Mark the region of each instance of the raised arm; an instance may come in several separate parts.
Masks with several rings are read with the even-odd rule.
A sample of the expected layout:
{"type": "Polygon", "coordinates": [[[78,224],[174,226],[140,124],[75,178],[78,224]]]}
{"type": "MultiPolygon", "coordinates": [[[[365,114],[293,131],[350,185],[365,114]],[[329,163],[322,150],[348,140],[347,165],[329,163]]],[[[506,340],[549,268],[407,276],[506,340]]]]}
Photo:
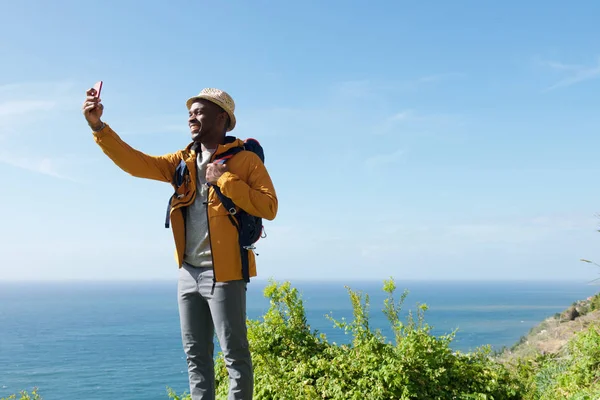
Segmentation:
{"type": "Polygon", "coordinates": [[[174,153],[161,156],[151,156],[144,153],[133,148],[123,141],[111,127],[101,121],[101,117],[103,112],[103,106],[100,99],[95,96],[95,90],[91,89],[87,91],[86,101],[83,106],[83,113],[89,125],[93,132],[94,139],[101,149],[119,168],[135,177],[171,182],[176,167],[180,158],[180,154],[174,153]]]}
{"type": "Polygon", "coordinates": [[[119,168],[135,177],[150,179],[167,182],[171,182],[175,170],[180,158],[179,153],[173,153],[160,156],[154,156],[148,155],[131,147],[126,143],[111,129],[109,125],[104,124],[103,128],[98,131],[94,131],[94,139],[101,149],[119,168]]]}

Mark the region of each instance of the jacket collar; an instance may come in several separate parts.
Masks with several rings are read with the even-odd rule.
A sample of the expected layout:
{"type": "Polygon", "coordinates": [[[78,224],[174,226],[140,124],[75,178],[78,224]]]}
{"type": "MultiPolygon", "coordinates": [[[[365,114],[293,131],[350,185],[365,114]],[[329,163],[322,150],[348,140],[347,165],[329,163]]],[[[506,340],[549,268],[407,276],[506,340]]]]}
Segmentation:
{"type": "MultiPolygon", "coordinates": [[[[237,138],[233,136],[225,136],[225,143],[219,145],[213,155],[214,157],[227,151],[232,148],[237,147],[241,147],[245,144],[242,140],[237,138]]],[[[184,150],[192,157],[196,157],[197,151],[196,153],[195,147],[198,146],[195,142],[191,142],[184,150]]]]}

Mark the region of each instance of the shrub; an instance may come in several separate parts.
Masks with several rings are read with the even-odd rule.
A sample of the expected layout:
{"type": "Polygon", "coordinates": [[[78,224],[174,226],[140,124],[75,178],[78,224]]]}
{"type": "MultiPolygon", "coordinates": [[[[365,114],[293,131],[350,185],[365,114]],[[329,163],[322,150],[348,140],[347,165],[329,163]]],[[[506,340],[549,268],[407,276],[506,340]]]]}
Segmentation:
{"type": "Polygon", "coordinates": [[[571,339],[561,353],[556,355],[540,355],[530,360],[517,360],[512,369],[516,379],[521,381],[526,393],[524,399],[529,400],[550,400],[569,399],[594,400],[600,398],[600,329],[593,325],[588,329],[580,332],[571,339]]]}
{"type": "MultiPolygon", "coordinates": [[[[351,343],[340,345],[329,343],[325,335],[311,329],[308,324],[302,299],[297,290],[287,282],[280,285],[272,281],[265,289],[265,295],[270,301],[270,307],[261,320],[248,320],[248,335],[253,357],[256,399],[407,399],[548,400],[570,399],[579,400],[594,400],[600,398],[600,327],[593,325],[573,337],[559,354],[539,354],[531,358],[522,358],[505,365],[494,358],[488,345],[468,354],[452,351],[450,345],[456,332],[436,337],[431,334],[431,328],[425,321],[426,305],[417,305],[416,314],[409,311],[405,323],[399,317],[408,292],[404,291],[398,300],[394,298],[396,287],[392,280],[384,282],[384,290],[387,294],[383,311],[392,327],[393,339],[385,338],[379,330],[373,330],[369,323],[370,300],[368,295],[347,288],[353,309],[352,321],[331,319],[334,325],[352,335],[351,343]]],[[[221,353],[216,362],[217,398],[227,398],[228,378],[221,353]]],[[[42,400],[34,389],[30,394],[24,391],[0,400],[42,400]]],[[[179,395],[169,388],[168,397],[174,400],[192,400],[188,394],[179,395]]]]}
{"type": "Polygon", "coordinates": [[[20,391],[18,395],[14,394],[9,396],[5,398],[1,398],[0,400],[42,400],[42,399],[39,395],[36,388],[34,388],[30,393],[26,391],[20,391]]]}
{"type": "MultiPolygon", "coordinates": [[[[347,288],[353,309],[353,319],[337,321],[329,316],[337,328],[343,329],[353,336],[349,344],[336,345],[328,342],[325,336],[311,329],[307,322],[304,306],[298,291],[287,282],[280,285],[272,281],[265,289],[265,295],[270,301],[270,307],[261,320],[248,321],[248,335],[253,357],[256,399],[434,399],[522,399],[522,388],[505,367],[492,359],[490,347],[483,347],[470,354],[454,353],[450,347],[454,333],[436,337],[431,334],[431,328],[423,321],[427,305],[418,305],[416,315],[409,311],[406,322],[401,321],[400,314],[407,292],[403,293],[398,301],[394,298],[396,287],[392,280],[384,282],[384,289],[388,294],[383,310],[393,329],[394,341],[388,341],[379,330],[372,329],[369,324],[370,296],[347,288]]],[[[226,396],[228,385],[227,371],[220,356],[216,365],[217,396],[226,396]]],[[[178,399],[172,392],[171,398],[178,399]]]]}
{"type": "Polygon", "coordinates": [[[590,311],[600,310],[600,293],[599,293],[595,295],[594,295],[590,301],[589,307],[590,311]]]}

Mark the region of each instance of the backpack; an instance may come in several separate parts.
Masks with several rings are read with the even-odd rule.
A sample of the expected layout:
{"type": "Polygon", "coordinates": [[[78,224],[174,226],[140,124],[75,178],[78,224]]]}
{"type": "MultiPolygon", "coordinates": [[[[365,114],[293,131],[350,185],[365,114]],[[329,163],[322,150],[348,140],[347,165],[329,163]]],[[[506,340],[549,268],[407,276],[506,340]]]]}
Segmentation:
{"type": "MultiPolygon", "coordinates": [[[[214,189],[216,194],[228,212],[228,217],[230,221],[237,229],[239,242],[242,267],[242,275],[245,282],[249,282],[249,259],[248,252],[255,249],[254,244],[261,238],[267,237],[265,236],[262,218],[252,215],[241,209],[237,210],[234,202],[223,194],[218,186],[209,184],[214,189]]],[[[248,138],[244,143],[243,147],[234,147],[221,154],[212,162],[216,164],[224,164],[241,151],[250,151],[256,154],[264,164],[264,152],[262,147],[256,139],[248,138]]],[[[175,187],[179,187],[183,183],[185,175],[187,171],[187,164],[182,160],[175,172],[172,183],[175,187]]],[[[165,228],[169,228],[170,212],[170,206],[175,193],[169,200],[165,224],[165,228]]]]}

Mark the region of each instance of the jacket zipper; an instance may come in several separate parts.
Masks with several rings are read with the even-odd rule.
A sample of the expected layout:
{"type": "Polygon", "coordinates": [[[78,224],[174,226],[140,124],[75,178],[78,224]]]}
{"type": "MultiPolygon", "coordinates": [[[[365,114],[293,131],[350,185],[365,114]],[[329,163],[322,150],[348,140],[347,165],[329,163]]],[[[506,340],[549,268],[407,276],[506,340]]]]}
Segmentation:
{"type": "MultiPolygon", "coordinates": [[[[211,235],[210,230],[210,218],[208,210],[208,206],[210,197],[210,186],[208,186],[206,203],[204,203],[206,207],[207,229],[207,234],[209,242],[209,246],[211,254],[211,262],[213,274],[213,284],[211,290],[211,295],[213,295],[216,284],[217,278],[215,268],[214,257],[213,252],[211,235]]],[[[186,207],[192,203],[195,199],[197,192],[191,201],[184,205],[179,205],[178,208],[182,207],[186,207]]],[[[218,146],[215,152],[211,156],[210,162],[213,162],[215,157],[218,152],[218,146]]],[[[196,178],[198,175],[197,161],[194,162],[196,170],[196,178]]]]}
{"type": "MultiPolygon", "coordinates": [[[[212,245],[211,237],[210,232],[210,226],[208,208],[210,193],[210,185],[207,191],[207,200],[203,203],[206,207],[207,229],[207,233],[209,241],[209,246],[211,254],[211,262],[213,273],[213,283],[211,291],[211,295],[214,294],[214,290],[216,283],[216,274],[214,266],[214,261],[212,245]]],[[[189,206],[196,200],[198,187],[189,202],[183,204],[179,204],[175,207],[173,207],[171,211],[184,208],[189,206]]],[[[194,160],[194,164],[196,171],[196,184],[197,186],[198,168],[196,160],[194,160]]],[[[211,157],[211,163],[214,158],[216,151],[211,157]]],[[[186,221],[184,224],[184,231],[186,230],[185,225],[186,221]]]]}
{"type": "MultiPolygon", "coordinates": [[[[210,219],[208,210],[208,206],[210,202],[210,190],[211,188],[209,184],[207,190],[206,206],[206,210],[207,226],[209,245],[211,256],[211,264],[213,272],[213,284],[211,290],[211,295],[213,295],[217,280],[215,266],[210,229],[210,219]]],[[[213,162],[216,155],[218,151],[218,145],[217,148],[210,158],[209,162],[213,162]]]]}
{"type": "Polygon", "coordinates": [[[213,296],[216,283],[216,273],[214,263],[215,265],[214,260],[210,230],[210,225],[208,207],[209,202],[208,200],[210,192],[210,187],[208,187],[207,194],[207,201],[205,204],[206,208],[207,228],[207,233],[209,244],[210,251],[211,255],[211,263],[213,274],[213,283],[211,291],[211,296],[212,294],[213,296]]]}

